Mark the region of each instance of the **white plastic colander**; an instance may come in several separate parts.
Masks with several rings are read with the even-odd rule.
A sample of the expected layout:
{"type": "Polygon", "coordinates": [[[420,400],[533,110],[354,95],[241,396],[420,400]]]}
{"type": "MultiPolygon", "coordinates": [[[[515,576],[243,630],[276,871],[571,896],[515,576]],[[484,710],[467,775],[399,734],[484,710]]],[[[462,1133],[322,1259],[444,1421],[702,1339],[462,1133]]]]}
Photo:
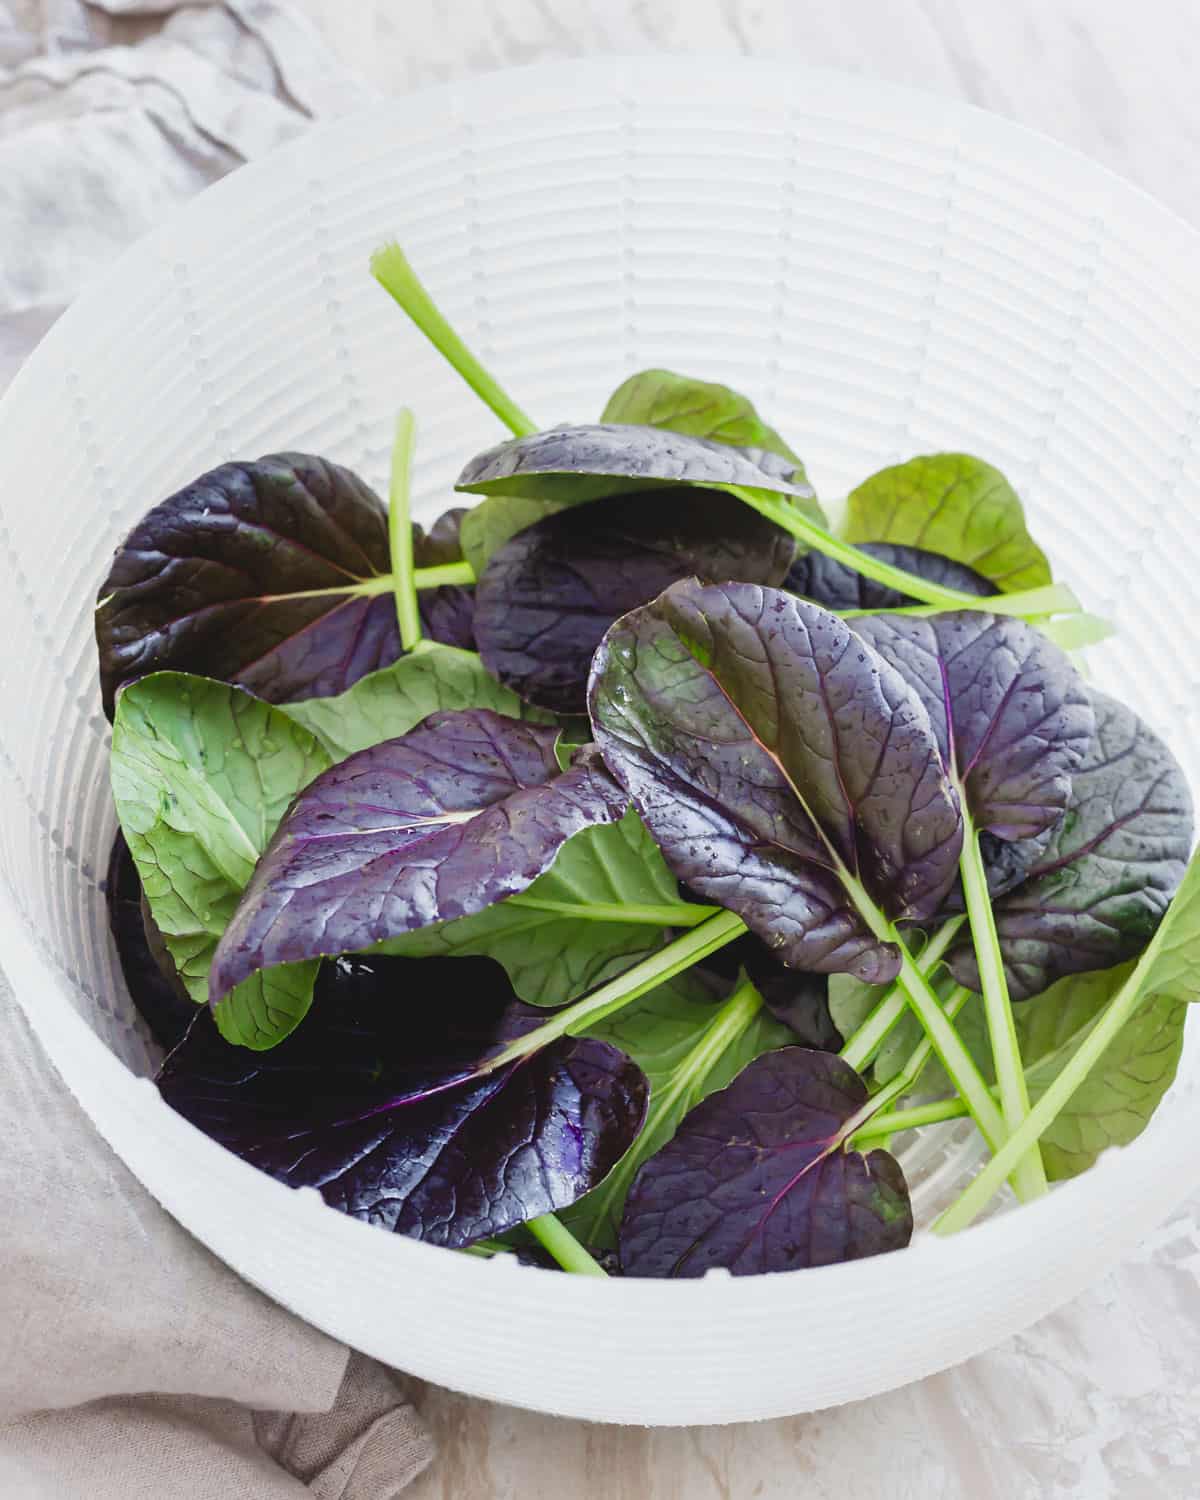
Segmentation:
{"type": "MultiPolygon", "coordinates": [[[[1200,237],[1141,193],[1061,147],[980,112],[869,81],[762,63],[645,60],[550,65],[434,90],[328,127],[221,183],[131,252],[60,321],[0,403],[0,532],[7,585],[0,596],[0,957],[46,1050],[102,1134],[154,1195],[188,1228],[254,1284],[330,1333],[399,1367],[468,1392],[578,1417],[654,1424],[771,1417],[866,1396],[962,1360],[1045,1314],[1106,1269],[1200,1180],[1200,1065],[1194,1028],[1178,1082],[1142,1139],[1036,1205],[999,1215],[948,1242],[919,1236],[909,1251],[853,1264],[766,1277],[679,1282],[594,1281],[441,1251],[356,1223],[230,1156],[165,1107],[148,1080],[153,1051],[127,1000],[108,936],[101,880],[114,827],[92,634],[92,600],[117,540],[147,508],[213,464],[290,447],[323,453],[384,487],[392,420],[401,402],[418,410],[417,515],[437,514],[464,459],[505,434],[367,276],[369,251],[394,233],[449,316],[519,402],[544,423],[595,419],[609,391],[633,369],[659,364],[742,389],[805,459],[818,492],[833,497],[885,463],[940,448],[973,450],[1007,471],[1057,569],[1121,634],[1093,654],[1095,676],[1164,734],[1199,789],[1196,491],[1200,488],[1200,237]]],[[[906,1156],[924,1220],[976,1158],[962,1127],[906,1156]]]]}

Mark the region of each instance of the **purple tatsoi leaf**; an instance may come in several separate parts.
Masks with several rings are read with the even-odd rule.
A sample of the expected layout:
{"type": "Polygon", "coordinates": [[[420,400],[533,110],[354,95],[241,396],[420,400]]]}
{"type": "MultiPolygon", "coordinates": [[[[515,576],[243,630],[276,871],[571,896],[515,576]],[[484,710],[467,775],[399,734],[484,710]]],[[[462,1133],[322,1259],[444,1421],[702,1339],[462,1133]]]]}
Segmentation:
{"type": "Polygon", "coordinates": [[[673,582],[693,576],[709,581],[782,582],[795,551],[792,537],[733,497],[719,491],[683,488],[619,496],[566,509],[519,532],[493,555],[477,585],[474,630],[482,660],[492,674],[530,703],[565,714],[585,710],[588,672],[596,648],[615,618],[652,600],[673,582]]]}
{"type": "Polygon", "coordinates": [[[741,448],[647,425],[602,423],[559,427],[505,441],[471,459],[460,474],[455,489],[488,495],[505,494],[557,501],[570,505],[661,486],[677,485],[764,490],[793,497],[807,511],[813,492],[798,461],[761,448],[741,448]]]}
{"type": "Polygon", "coordinates": [[[930,616],[878,615],[854,619],[852,626],[917,692],[928,711],[946,767],[962,791],[977,826],[1006,841],[1036,839],[1060,821],[1070,796],[1071,778],[1092,743],[1096,722],[1085,685],[1065,653],[1029,624],[1014,618],[973,611],[953,611],[930,616]]]}
{"type": "Polygon", "coordinates": [[[687,1115],[671,1141],[642,1165],[628,1197],[618,1240],[624,1274],[649,1277],[697,1277],[717,1266],[741,1275],[833,1264],[904,1248],[911,1238],[912,1216],[907,1187],[899,1163],[882,1149],[861,1155],[844,1147],[869,1096],[860,1076],[836,1055],[789,1046],[763,1055],[749,1064],[727,1088],[708,1097],[687,1115]]]}
{"type": "Polygon", "coordinates": [[[155,670],[175,669],[239,684],[273,703],[340,693],[364,674],[392,663],[401,653],[392,593],[355,592],[390,571],[386,513],[381,500],[350,471],[311,455],[284,453],[249,463],[228,463],[204,475],[148,512],[122,543],[100,592],[95,620],[103,700],[110,719],[119,685],[155,670]]]}
{"type": "Polygon", "coordinates": [[[757,935],[749,933],[706,957],[690,972],[713,992],[723,996],[729,992],[743,973],[752,981],[775,1018],[788,1027],[800,1045],[822,1051],[839,1051],[844,1039],[834,1023],[829,1006],[828,975],[804,972],[782,965],[757,935]]]}
{"type": "Polygon", "coordinates": [[[264,853],[218,946],[209,975],[209,1001],[216,1007],[233,988],[255,972],[297,960],[363,950],[413,929],[473,914],[525,889],[550,866],[564,842],[587,827],[619,821],[628,801],[592,749],[579,751],[570,770],[561,773],[555,752],[556,729],[512,720],[487,709],[434,713],[408,734],[354,754],[309,784],[295,800],[264,853]]]}
{"type": "Polygon", "coordinates": [[[436,588],[420,590],[418,598],[419,612],[423,635],[430,640],[465,651],[477,650],[474,630],[475,608],[474,590],[456,585],[443,585],[436,588]]]}
{"type": "Polygon", "coordinates": [[[414,524],[413,531],[414,562],[420,567],[438,566],[462,561],[461,526],[469,508],[460,506],[445,511],[436,519],[427,532],[418,525],[414,524]]]}
{"type": "Polygon", "coordinates": [[[490,959],[342,959],[323,965],[306,1024],[269,1053],[251,1053],[223,1042],[208,1013],[201,1011],[186,1040],[167,1058],[157,1082],[165,1100],[200,1129],[248,1161],[291,1186],[315,1186],[329,1205],[380,1227],[443,1246],[459,1247],[572,1203],[600,1181],[633,1141],[644,1118],[648,1088],[641,1071],[613,1046],[593,1040],[562,1039],[505,1068],[481,1073],[479,1065],[510,1040],[544,1020],[544,1013],[516,1003],[502,968],[490,959]]]}
{"type": "Polygon", "coordinates": [[[149,911],[134,861],[122,833],[118,830],[111,851],[105,886],[109,910],[109,923],[123,975],[131,1000],[158,1044],[168,1050],[179,1042],[198,1012],[196,1006],[174,969],[174,965],[149,911]]]}
{"type": "MultiPolygon", "coordinates": [[[[884,610],[914,604],[915,600],[890,586],[878,583],[820,552],[806,551],[796,558],[783,584],[784,588],[836,612],[855,610],[884,610]]],[[[973,569],[948,557],[916,547],[884,542],[858,543],[858,551],[931,582],[964,593],[983,597],[998,592],[993,584],[973,569]]]]}
{"type": "MultiPolygon", "coordinates": [[[[1192,841],[1192,801],[1184,774],[1166,745],[1128,708],[1094,689],[1090,691],[1097,727],[1090,748],[1073,774],[1069,807],[1020,885],[994,902],[996,924],[1011,997],[1018,1001],[1040,993],[1061,976],[1112,967],[1138,955],[1153,936],[1184,874],[1192,841]]],[[[945,959],[958,981],[977,990],[978,974],[971,944],[959,941],[945,959]]]]}
{"type": "Polygon", "coordinates": [[[778,963],[760,942],[761,954],[748,959],[746,966],[748,976],[756,986],[768,1010],[782,1023],[787,1026],[801,1045],[820,1051],[837,1052],[845,1041],[833,1021],[829,1008],[827,975],[802,972],[778,963]]]}
{"type": "MultiPolygon", "coordinates": [[[[475,650],[474,628],[475,594],[473,589],[456,585],[444,585],[437,588],[420,590],[418,600],[422,629],[426,638],[464,650],[475,650]]],[[[439,517],[427,533],[414,524],[414,564],[420,568],[438,566],[462,561],[461,523],[468,510],[464,507],[455,507],[439,517]]]]}
{"type": "Polygon", "coordinates": [[[590,707],[597,744],[677,876],[702,897],[738,913],[779,959],[800,970],[852,973],[870,983],[888,982],[899,971],[899,949],[877,936],[877,917],[919,921],[935,913],[955,876],[963,831],[957,798],[949,785],[927,713],[910,686],[836,617],[783,592],[739,583],[707,587],[688,580],[615,623],[593,664],[590,707]]]}

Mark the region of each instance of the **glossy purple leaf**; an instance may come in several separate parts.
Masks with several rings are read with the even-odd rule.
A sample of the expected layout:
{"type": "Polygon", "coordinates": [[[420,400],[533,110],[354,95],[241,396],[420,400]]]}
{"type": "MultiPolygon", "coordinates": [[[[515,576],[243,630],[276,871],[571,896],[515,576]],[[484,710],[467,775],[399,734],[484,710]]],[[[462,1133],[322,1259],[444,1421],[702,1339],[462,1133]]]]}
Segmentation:
{"type": "Polygon", "coordinates": [[[575,504],[628,492],[641,492],[660,485],[755,488],[796,497],[805,509],[813,494],[802,469],[794,459],[760,448],[741,448],[653,426],[603,423],[561,427],[505,441],[471,459],[460,474],[455,489],[486,494],[510,494],[575,504]]]}
{"type": "Polygon", "coordinates": [[[306,1024],[269,1053],[251,1053],[223,1042],[206,1011],[160,1072],[159,1087],[168,1103],[226,1147],[290,1186],[315,1186],[331,1206],[383,1228],[448,1247],[462,1246],[573,1202],[602,1179],[636,1137],[644,1116],[648,1089],[642,1072],[614,1047],[594,1040],[563,1039],[508,1067],[480,1076],[477,1065],[505,1042],[544,1020],[544,1013],[515,1003],[503,969],[490,959],[342,959],[323,965],[306,1024]]]}
{"type": "MultiPolygon", "coordinates": [[[[1074,772],[1069,807],[1021,885],[994,902],[998,936],[1013,1000],[1038,995],[1062,975],[1112,967],[1139,954],[1156,930],[1182,878],[1192,844],[1192,801],[1184,774],[1166,745],[1129,709],[1098,691],[1090,690],[1098,728],[1084,759],[1074,772]]],[[[960,943],[946,957],[955,978],[972,989],[978,988],[978,974],[970,945],[960,943]]]]}
{"type": "Polygon", "coordinates": [[[975,611],[953,611],[925,618],[903,615],[874,615],[853,620],[851,627],[912,685],[926,706],[944,761],[963,793],[977,826],[1006,841],[1033,839],[1055,826],[1067,808],[1072,775],[1093,742],[1095,718],[1086,688],[1066,654],[1033,627],[1018,619],[975,611]]]}
{"type": "Polygon", "coordinates": [[[629,1193],[618,1241],[624,1274],[649,1277],[697,1277],[717,1266],[741,1275],[833,1264],[904,1248],[911,1238],[912,1216],[907,1187],[899,1163],[884,1150],[862,1154],[844,1149],[856,1116],[868,1100],[867,1088],[849,1065],[829,1053],[788,1046],[752,1061],[727,1088],[710,1096],[687,1115],[672,1140],[643,1164],[629,1193]]]}
{"type": "Polygon", "coordinates": [[[913,690],[834,615],[781,591],[737,583],[706,587],[689,580],[617,622],[596,653],[589,703],[598,746],[678,877],[702,897],[737,912],[781,960],[800,970],[852,973],[870,983],[887,982],[899,971],[898,949],[876,935],[865,901],[893,920],[921,920],[935,913],[954,878],[963,834],[957,799],[946,777],[928,715],[913,690]]]}
{"type": "Polygon", "coordinates": [[[628,801],[591,749],[578,752],[571,770],[561,773],[555,753],[556,729],[513,720],[486,709],[434,713],[408,734],[354,754],[314,780],[295,800],[264,853],[220,942],[210,968],[209,993],[213,1006],[250,974],[279,964],[361,950],[428,924],[470,915],[525,889],[552,864],[564,841],[586,828],[620,819],[628,801]]]}
{"type": "Polygon", "coordinates": [[[158,1044],[168,1050],[178,1043],[197,1014],[197,1007],[174,972],[174,966],[146,905],[136,867],[123,835],[118,830],[112,847],[105,886],[109,911],[109,923],[123,975],[131,1000],[158,1044]]]}
{"type": "MultiPolygon", "coordinates": [[[[872,580],[820,552],[806,551],[796,558],[783,584],[786,589],[834,611],[892,609],[917,602],[894,588],[872,580]]],[[[936,584],[965,593],[983,597],[998,592],[993,584],[973,569],[948,557],[916,547],[884,542],[858,543],[858,551],[936,584]]]]}
{"type": "MultiPolygon", "coordinates": [[[[475,650],[474,627],[475,589],[454,585],[444,585],[437,588],[419,590],[418,601],[423,634],[429,639],[464,650],[475,650]]],[[[467,513],[466,507],[455,507],[438,518],[427,533],[414,524],[414,564],[422,568],[461,562],[463,557],[460,535],[462,519],[467,513]]]]}
{"type": "Polygon", "coordinates": [[[240,684],[273,703],[339,693],[365,674],[391,663],[401,654],[393,599],[389,591],[367,596],[349,590],[390,569],[386,510],[377,495],[350,471],[311,455],[285,453],[215,468],[150,510],[122,543],[100,591],[95,623],[104,706],[110,718],[119,685],[155,670],[176,669],[240,684]]]}
{"type": "Polygon", "coordinates": [[[589,663],[605,632],[617,617],[650,601],[671,584],[686,577],[779,584],[795,554],[792,537],[733,497],[714,490],[680,488],[631,494],[571,507],[520,531],[493,555],[477,585],[474,631],[487,670],[529,702],[564,714],[585,711],[589,663]]]}

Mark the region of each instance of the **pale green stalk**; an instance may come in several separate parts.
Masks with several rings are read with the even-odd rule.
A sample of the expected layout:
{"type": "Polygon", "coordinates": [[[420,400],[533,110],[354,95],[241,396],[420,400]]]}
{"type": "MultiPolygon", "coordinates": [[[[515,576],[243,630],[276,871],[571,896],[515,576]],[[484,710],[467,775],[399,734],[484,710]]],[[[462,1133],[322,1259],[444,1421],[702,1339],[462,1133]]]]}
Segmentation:
{"type": "Polygon", "coordinates": [[[602,1277],[608,1276],[603,1268],[590,1253],[552,1213],[527,1220],[526,1227],[564,1270],[578,1274],[602,1277]]]}
{"type": "Polygon", "coordinates": [[[883,1138],[909,1129],[966,1117],[968,1112],[964,1103],[959,1097],[934,1101],[900,1110],[886,1111],[874,1116],[862,1126],[856,1134],[856,1138],[860,1140],[883,1138]]]}
{"type": "Polygon", "coordinates": [[[996,1151],[1006,1138],[1003,1120],[973,1059],[945,1014],[935,993],[913,958],[895,926],[875,904],[861,883],[843,869],[839,876],[852,896],[855,905],[876,938],[898,948],[900,956],[898,982],[957,1090],[964,1099],[990,1148],[996,1151]]]}
{"type": "Polygon", "coordinates": [[[406,653],[412,651],[421,639],[422,633],[415,585],[410,495],[412,457],[415,434],[415,423],[411,409],[402,408],[397,418],[391,465],[388,526],[392,579],[401,644],[406,653]]]}
{"type": "Polygon", "coordinates": [[[471,586],[476,582],[474,570],[468,562],[461,561],[414,569],[414,585],[419,589],[431,589],[448,585],[471,586]]]}
{"type": "Polygon", "coordinates": [[[371,257],[371,271],[375,278],[469,386],[516,436],[531,435],[539,430],[470,351],[433,302],[398,244],[388,242],[371,257]]]}
{"type": "Polygon", "coordinates": [[[689,903],[646,904],[638,903],[579,903],[547,899],[523,894],[507,898],[505,905],[558,914],[580,920],[641,924],[662,927],[695,927],[717,914],[721,908],[689,903]]]}
{"type": "MultiPolygon", "coordinates": [[[[854,1133],[856,1138],[867,1132],[880,1114],[894,1101],[913,1090],[933,1053],[932,1043],[926,1035],[915,1047],[901,1070],[870,1099],[871,1116],[854,1133]]],[[[942,1004],[942,1008],[949,1019],[953,1020],[973,993],[964,986],[956,986],[942,1004]]],[[[967,1108],[961,1100],[956,1100],[964,1114],[967,1108]]],[[[874,1134],[889,1134],[893,1132],[876,1130],[874,1134]]]]}
{"type": "Polygon", "coordinates": [[[1063,1110],[1137,1010],[1142,1000],[1142,987],[1158,956],[1169,922],[1162,923],[1131,973],[1062,1069],[1005,1144],[933,1226],[938,1233],[952,1233],[968,1226],[986,1206],[1016,1164],[1063,1110]]]}
{"type": "Polygon", "coordinates": [[[561,1010],[540,1026],[513,1041],[492,1058],[482,1071],[490,1071],[537,1051],[548,1043],[564,1035],[573,1035],[624,1008],[638,998],[745,933],[745,923],[731,912],[721,911],[588,995],[561,1010]]]}
{"type": "MultiPolygon", "coordinates": [[[[1011,1136],[1029,1114],[1029,1097],[990,894],[978,834],[964,796],[963,815],[963,844],[960,859],[960,872],[977,965],[1002,1114],[1007,1134],[1011,1136]]],[[[1047,1192],[1047,1178],[1036,1140],[1019,1160],[1013,1175],[1014,1187],[1023,1202],[1047,1192]]]]}
{"type": "MultiPolygon", "coordinates": [[[[909,1008],[905,990],[898,983],[888,991],[843,1046],[839,1055],[852,1067],[859,1072],[872,1060],[887,1037],[909,1008]]],[[[915,960],[917,966],[926,977],[931,974],[966,920],[965,916],[955,916],[947,921],[929,940],[915,960]]]]}
{"type": "Polygon", "coordinates": [[[1078,598],[1064,585],[1052,585],[1018,594],[980,597],[942,586],[890,565],[833,536],[822,526],[797,508],[785,495],[739,486],[735,492],[745,502],[810,548],[839,561],[854,571],[879,583],[892,587],[924,604],[943,610],[965,609],[1038,616],[1055,613],[1072,613],[1080,609],[1078,598]]]}

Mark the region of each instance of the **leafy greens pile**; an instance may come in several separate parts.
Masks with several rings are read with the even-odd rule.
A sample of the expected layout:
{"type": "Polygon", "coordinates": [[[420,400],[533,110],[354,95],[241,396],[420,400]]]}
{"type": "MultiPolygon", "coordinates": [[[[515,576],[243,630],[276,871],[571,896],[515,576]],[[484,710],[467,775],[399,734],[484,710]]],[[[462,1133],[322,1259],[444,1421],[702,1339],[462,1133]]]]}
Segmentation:
{"type": "Polygon", "coordinates": [[[388,505],[347,468],[297,452],[220,466],[153,508],[123,541],[99,595],[96,630],[120,832],[108,876],[113,930],[132,997],[167,1054],[157,1083],[169,1104],[245,1160],[353,1215],[436,1244],[603,1275],[696,1276],[715,1266],[740,1274],[826,1264],[904,1247],[914,1227],[907,1185],[889,1144],[897,1132],[970,1116],[992,1158],[934,1228],[968,1225],[1007,1179],[1024,1202],[1140,1133],[1175,1076],[1187,1004],[1200,993],[1200,885],[1187,784],[1166,746],[1128,709],[1085,684],[1071,654],[1107,632],[1052,575],[1002,474],[967,454],[919,457],[871,476],[849,496],[840,535],[832,532],[794,451],[735,391],[655,369],[628,378],[595,423],[539,431],[454,335],[394,245],[374,258],[373,273],[514,434],[467,463],[456,488],[482,499],[423,530],[409,521],[412,417],[399,419],[388,505]]]}

